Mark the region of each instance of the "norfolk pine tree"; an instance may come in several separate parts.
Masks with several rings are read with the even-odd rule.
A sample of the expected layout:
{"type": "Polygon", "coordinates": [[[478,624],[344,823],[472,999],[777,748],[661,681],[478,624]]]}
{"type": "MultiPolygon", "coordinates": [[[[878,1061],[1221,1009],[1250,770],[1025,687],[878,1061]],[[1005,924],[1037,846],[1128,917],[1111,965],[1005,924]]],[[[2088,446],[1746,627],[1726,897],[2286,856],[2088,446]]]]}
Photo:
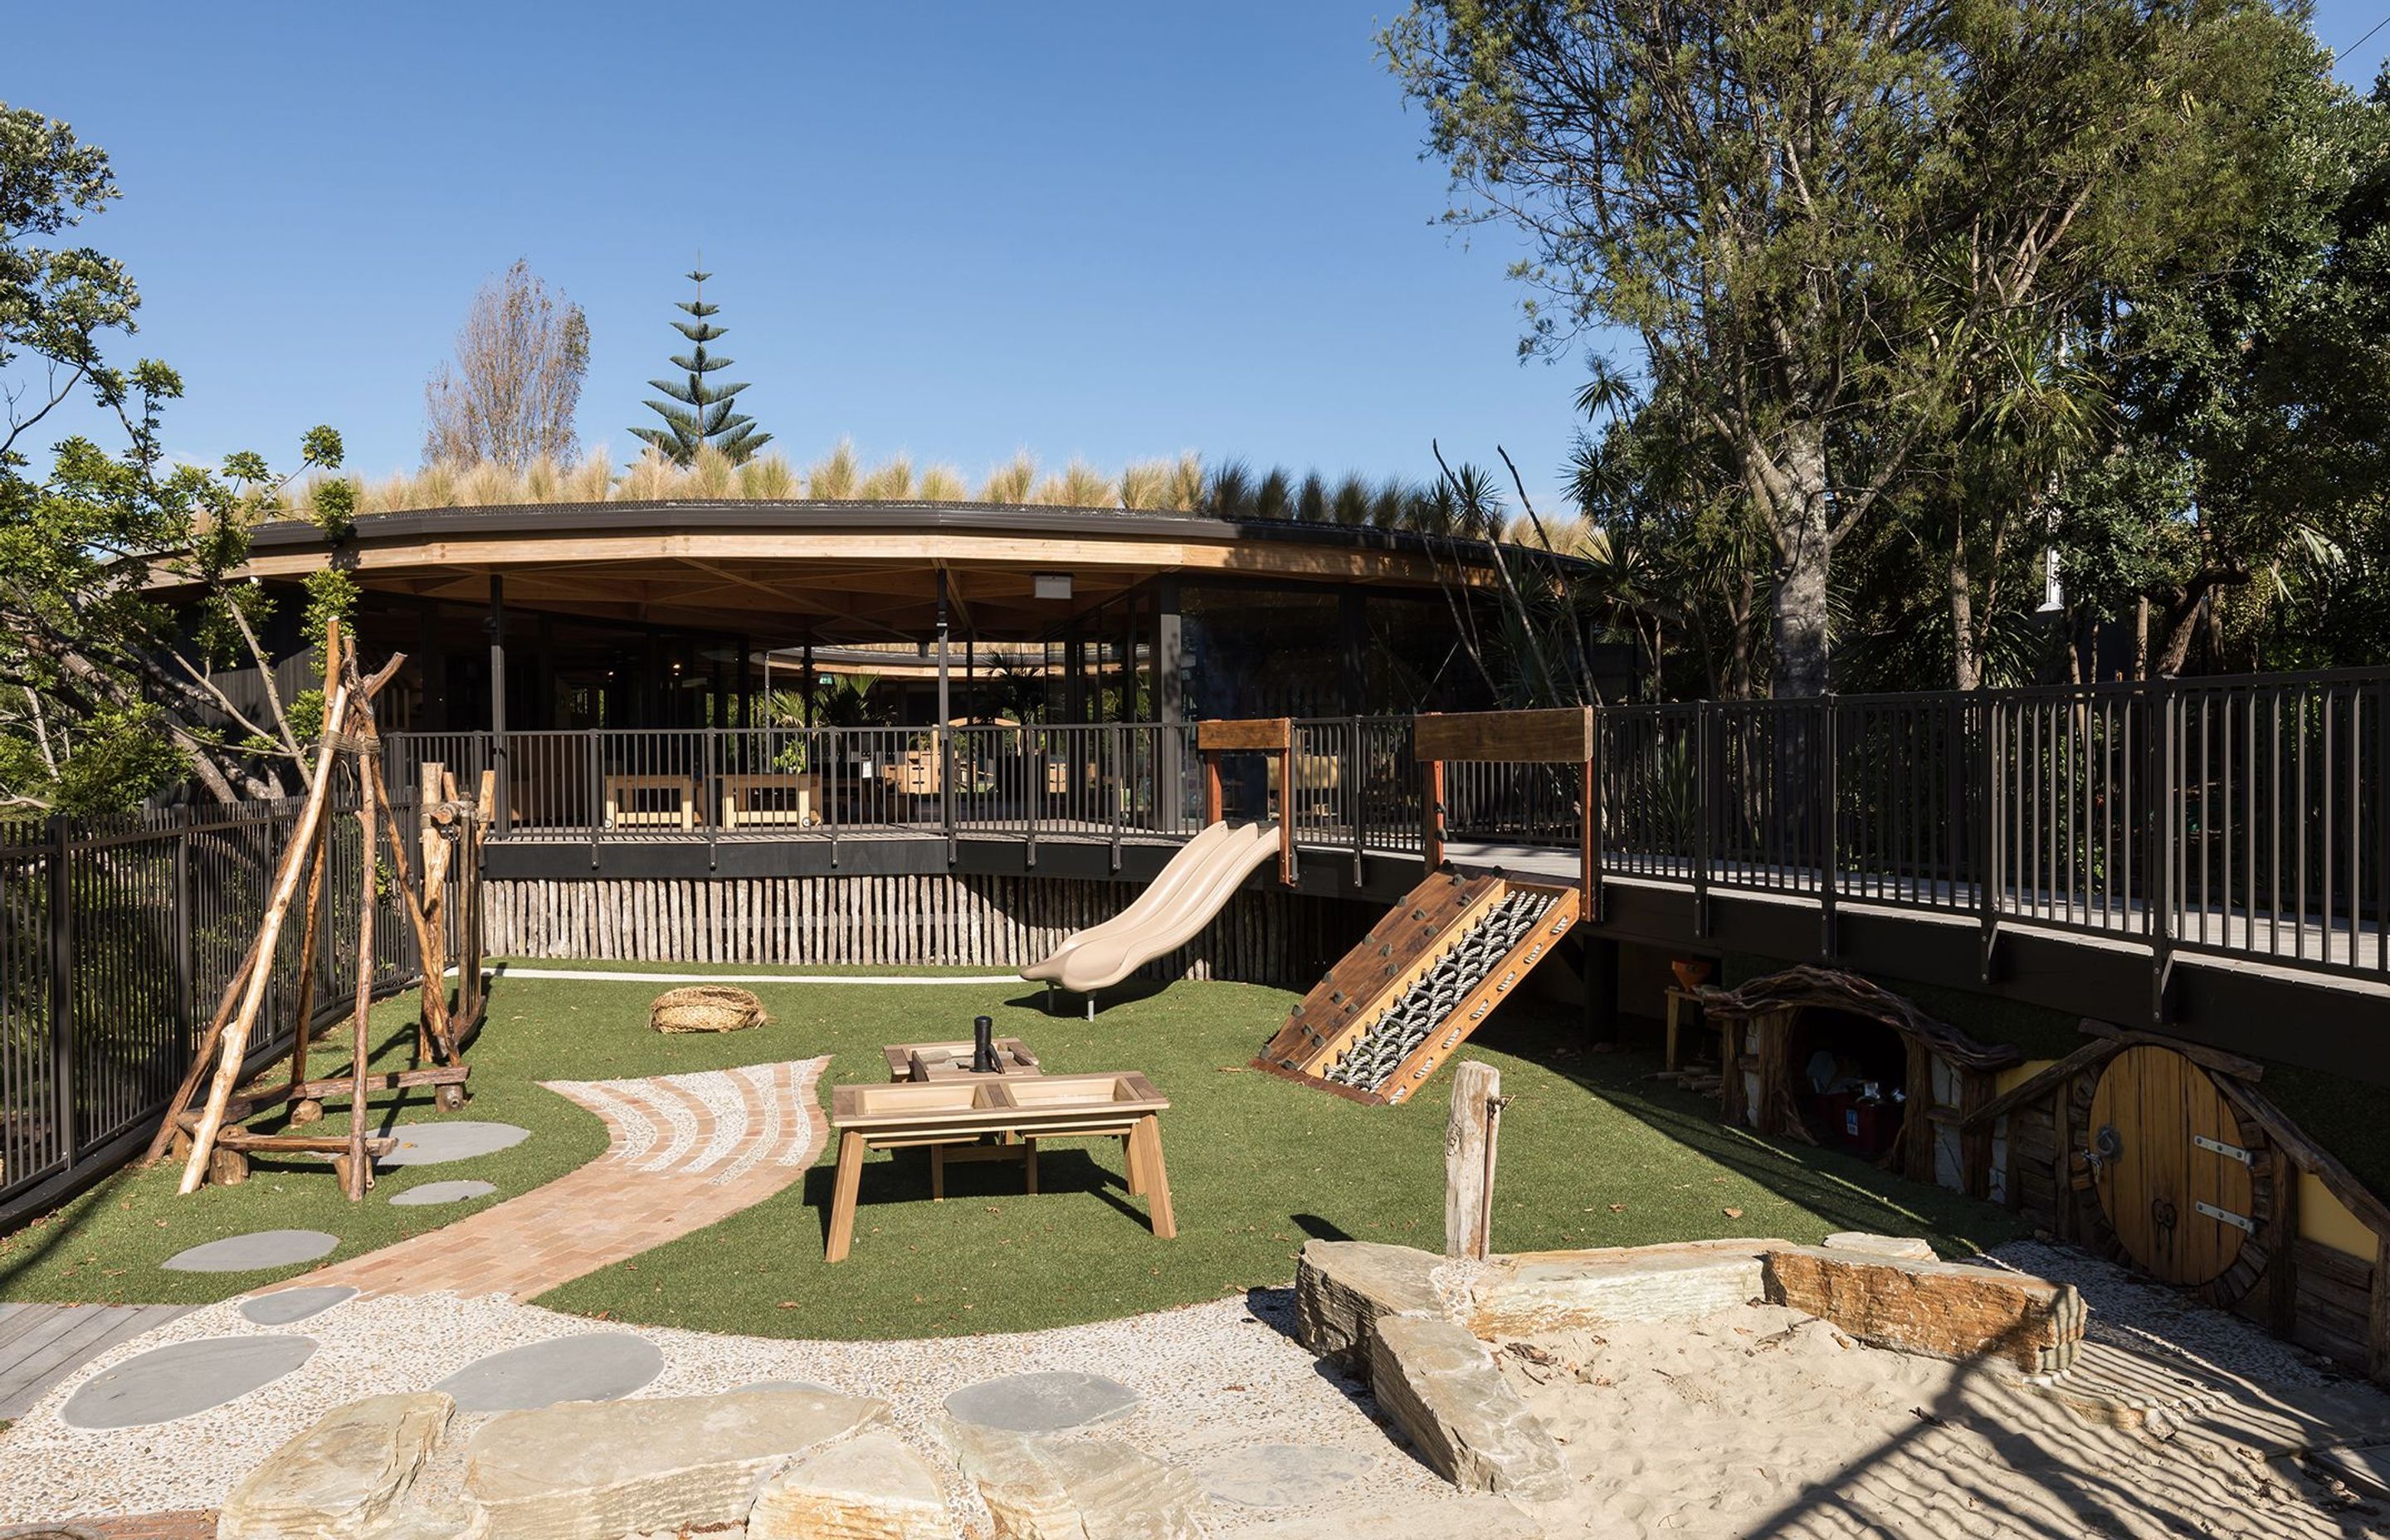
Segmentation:
{"type": "Polygon", "coordinates": [[[695,299],[677,304],[691,319],[672,323],[690,344],[689,353],[671,357],[673,366],[685,372],[686,383],[656,379],[649,383],[678,405],[650,399],[644,404],[664,419],[664,428],[633,428],[633,433],[659,453],[683,468],[692,463],[700,448],[710,443],[735,465],[746,462],[772,437],[754,429],[752,418],[736,412],[735,397],[748,386],[743,382],[723,385],[710,382],[706,377],[728,366],[732,360],[709,355],[706,345],[726,335],[726,329],[711,323],[720,307],[703,302],[702,284],[713,275],[697,270],[686,276],[697,286],[695,299]]]}

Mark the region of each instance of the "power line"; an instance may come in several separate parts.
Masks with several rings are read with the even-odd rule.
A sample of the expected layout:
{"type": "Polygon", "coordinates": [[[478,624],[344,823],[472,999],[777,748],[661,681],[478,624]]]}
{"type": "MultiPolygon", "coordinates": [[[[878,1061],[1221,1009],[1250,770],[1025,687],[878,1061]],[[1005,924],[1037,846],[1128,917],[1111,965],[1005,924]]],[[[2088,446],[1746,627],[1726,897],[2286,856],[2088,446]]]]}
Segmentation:
{"type": "Polygon", "coordinates": [[[2344,57],[2361,46],[2375,34],[2390,24],[2390,13],[2386,15],[2345,49],[2339,50],[2339,54],[2344,57]]]}

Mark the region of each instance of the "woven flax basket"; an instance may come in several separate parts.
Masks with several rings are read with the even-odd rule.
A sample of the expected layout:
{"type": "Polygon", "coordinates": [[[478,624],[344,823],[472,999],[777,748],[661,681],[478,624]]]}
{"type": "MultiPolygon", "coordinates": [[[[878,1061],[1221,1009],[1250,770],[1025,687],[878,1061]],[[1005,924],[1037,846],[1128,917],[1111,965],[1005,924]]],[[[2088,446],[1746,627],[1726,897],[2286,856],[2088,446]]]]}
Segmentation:
{"type": "Polygon", "coordinates": [[[758,997],[746,990],[719,985],[699,985],[674,989],[658,997],[651,1006],[649,1024],[655,1031],[670,1033],[733,1032],[765,1024],[768,1018],[758,997]]]}

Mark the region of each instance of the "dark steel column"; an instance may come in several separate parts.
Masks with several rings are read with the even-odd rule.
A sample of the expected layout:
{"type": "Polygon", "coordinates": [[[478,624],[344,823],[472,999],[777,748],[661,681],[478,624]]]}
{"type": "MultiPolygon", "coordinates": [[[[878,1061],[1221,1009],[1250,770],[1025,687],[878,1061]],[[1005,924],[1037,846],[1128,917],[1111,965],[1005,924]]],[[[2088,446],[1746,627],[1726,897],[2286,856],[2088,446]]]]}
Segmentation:
{"type": "Polygon", "coordinates": [[[509,828],[510,798],[507,734],[507,710],[505,627],[506,622],[502,577],[493,572],[489,581],[489,610],[485,623],[489,639],[489,656],[492,756],[495,771],[495,827],[500,833],[509,828]]]}

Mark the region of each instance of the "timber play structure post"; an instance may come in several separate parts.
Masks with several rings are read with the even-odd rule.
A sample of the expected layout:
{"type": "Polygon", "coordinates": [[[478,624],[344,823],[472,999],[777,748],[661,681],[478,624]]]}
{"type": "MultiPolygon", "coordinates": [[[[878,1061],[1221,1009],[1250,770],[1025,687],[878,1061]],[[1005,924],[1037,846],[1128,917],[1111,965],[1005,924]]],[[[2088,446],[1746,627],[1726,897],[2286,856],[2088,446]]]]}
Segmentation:
{"type": "MultiPolygon", "coordinates": [[[[283,853],[253,941],[233,978],[145,1157],[146,1164],[171,1151],[185,1163],[178,1191],[188,1195],[207,1179],[228,1185],[246,1179],[250,1152],[329,1153],[347,1197],[360,1201],[372,1183],[371,1161],[395,1146],[395,1139],[366,1136],[371,1092],[430,1085],[442,1110],[463,1105],[463,1040],[480,1020],[478,930],[469,923],[462,963],[475,975],[452,1012],[445,995],[444,917],[438,893],[418,892],[403,835],[384,781],[372,702],[405,661],[398,654],[366,678],[334,620],[324,648],[328,705],[308,797],[283,853]],[[306,1075],[326,870],[330,855],[328,809],[334,782],[345,769],[353,779],[360,834],[358,943],[348,1074],[313,1082],[306,1075]],[[378,858],[386,841],[395,877],[394,894],[413,930],[425,969],[418,1068],[395,1073],[371,1073],[368,1018],[376,968],[375,930],[379,888],[378,858]],[[289,1081],[274,1088],[238,1088],[302,872],[307,875],[298,961],[299,1004],[289,1081]],[[351,1127],[345,1135],[257,1134],[238,1125],[260,1110],[288,1103],[293,1128],[320,1120],[323,1097],[344,1095],[350,1099],[351,1127]],[[208,1094],[197,1110],[190,1106],[204,1078],[208,1094]]],[[[462,824],[470,858],[478,866],[478,833],[484,809],[461,809],[452,799],[422,810],[432,824],[462,824]]],[[[445,882],[444,840],[430,835],[423,847],[426,879],[445,882]]],[[[426,766],[422,786],[449,785],[437,765],[426,766]]],[[[483,804],[494,790],[484,776],[483,804]]]]}
{"type": "Polygon", "coordinates": [[[1454,1078],[1446,1140],[1446,1255],[1483,1261],[1488,1254],[1500,1114],[1507,1098],[1501,1097],[1498,1071],[1480,1061],[1460,1063],[1454,1078]]]}
{"type": "Polygon", "coordinates": [[[1223,802],[1220,758],[1227,753],[1261,753],[1275,756],[1280,793],[1278,825],[1279,880],[1282,885],[1293,885],[1295,866],[1293,806],[1296,788],[1291,718],[1279,718],[1206,721],[1197,724],[1197,750],[1202,763],[1202,818],[1205,828],[1223,820],[1223,802]]]}

